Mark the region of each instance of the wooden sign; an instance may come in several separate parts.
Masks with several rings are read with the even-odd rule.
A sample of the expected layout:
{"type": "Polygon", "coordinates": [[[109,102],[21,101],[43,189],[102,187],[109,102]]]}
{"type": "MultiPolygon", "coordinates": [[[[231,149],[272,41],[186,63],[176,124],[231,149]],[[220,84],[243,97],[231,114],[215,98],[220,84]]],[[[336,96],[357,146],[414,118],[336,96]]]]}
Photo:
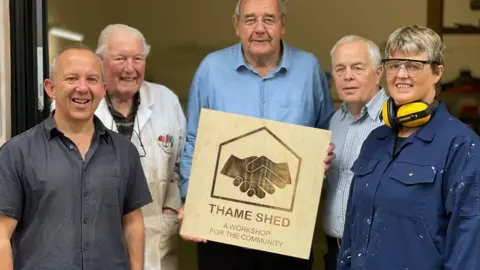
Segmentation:
{"type": "Polygon", "coordinates": [[[180,233],[184,235],[199,237],[209,240],[301,258],[308,259],[310,252],[324,175],[324,160],[331,137],[330,131],[283,123],[211,110],[202,109],[199,124],[184,215],[180,233]]]}

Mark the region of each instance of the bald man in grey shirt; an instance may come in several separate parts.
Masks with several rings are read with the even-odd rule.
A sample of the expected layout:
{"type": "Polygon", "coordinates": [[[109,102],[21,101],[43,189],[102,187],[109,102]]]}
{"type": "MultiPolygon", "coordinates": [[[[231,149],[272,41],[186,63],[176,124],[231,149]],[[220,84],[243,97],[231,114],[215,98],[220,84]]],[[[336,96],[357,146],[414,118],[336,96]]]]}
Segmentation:
{"type": "Polygon", "coordinates": [[[139,208],[152,202],[137,149],[123,136],[107,129],[93,113],[105,93],[100,59],[91,51],[84,48],[72,48],[64,51],[58,57],[53,80],[45,80],[45,91],[56,100],[57,110],[40,124],[8,141],[0,148],[0,270],[39,270],[59,269],[80,270],[95,269],[138,270],[143,269],[144,232],[142,214],[139,208]]]}

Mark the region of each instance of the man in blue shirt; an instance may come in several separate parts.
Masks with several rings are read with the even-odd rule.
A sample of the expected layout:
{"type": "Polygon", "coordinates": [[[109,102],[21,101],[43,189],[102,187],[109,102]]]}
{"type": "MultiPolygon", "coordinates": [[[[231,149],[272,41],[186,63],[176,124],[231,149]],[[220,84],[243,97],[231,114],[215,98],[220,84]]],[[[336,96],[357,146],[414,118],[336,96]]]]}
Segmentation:
{"type": "Polygon", "coordinates": [[[385,124],[371,132],[365,141],[358,157],[351,169],[354,175],[350,191],[343,237],[338,262],[338,270],[357,269],[379,270],[396,269],[424,270],[429,269],[480,269],[480,177],[479,166],[480,162],[479,137],[470,128],[453,117],[442,102],[435,100],[435,84],[439,82],[443,72],[443,46],[440,36],[430,29],[417,26],[399,28],[392,33],[387,42],[384,61],[388,90],[391,97],[384,107],[382,113],[385,124]]]}
{"type": "MultiPolygon", "coordinates": [[[[230,47],[211,53],[203,60],[195,74],[190,92],[187,116],[187,133],[186,146],[180,166],[181,180],[181,191],[184,201],[186,197],[200,111],[202,107],[215,110],[312,127],[327,129],[329,120],[334,111],[327,80],[316,58],[310,53],[289,46],[282,40],[285,30],[286,0],[239,0],[233,18],[233,24],[241,42],[230,47]]],[[[198,269],[226,269],[311,269],[312,259],[306,260],[212,242],[198,244],[198,269]]],[[[333,156],[331,146],[325,163],[330,163],[333,156]]],[[[182,209],[179,213],[179,219],[184,218],[182,209]]],[[[189,240],[200,240],[184,237],[189,240]]]]}

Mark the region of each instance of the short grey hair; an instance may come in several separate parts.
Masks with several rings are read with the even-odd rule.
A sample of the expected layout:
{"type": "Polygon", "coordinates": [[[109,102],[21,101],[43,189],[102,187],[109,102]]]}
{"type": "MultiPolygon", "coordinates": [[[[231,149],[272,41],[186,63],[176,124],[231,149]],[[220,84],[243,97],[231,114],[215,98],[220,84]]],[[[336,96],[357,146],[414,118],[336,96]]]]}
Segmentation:
{"type": "Polygon", "coordinates": [[[99,61],[100,64],[101,80],[103,82],[105,78],[104,75],[103,62],[97,54],[89,47],[83,44],[79,43],[75,43],[71,45],[64,48],[55,56],[53,58],[49,68],[49,77],[54,83],[55,81],[56,63],[59,56],[66,51],[74,49],[79,50],[84,50],[89,51],[96,56],[99,61]]]}
{"type": "Polygon", "coordinates": [[[114,35],[121,34],[128,34],[132,36],[141,40],[143,44],[145,57],[148,56],[151,46],[147,43],[143,34],[137,29],[127,25],[123,24],[110,24],[103,29],[100,33],[97,46],[96,53],[103,58],[108,49],[108,42],[110,37],[114,35]]]}
{"type": "Polygon", "coordinates": [[[379,47],[372,41],[366,38],[356,35],[347,35],[338,40],[331,50],[330,55],[331,55],[332,65],[333,67],[334,54],[337,48],[342,45],[348,43],[356,42],[357,41],[361,41],[365,43],[367,45],[369,57],[372,65],[372,68],[375,69],[381,64],[381,53],[379,47]]]}
{"type": "MultiPolygon", "coordinates": [[[[282,17],[287,15],[288,4],[288,0],[277,0],[278,5],[279,7],[279,11],[282,17]]],[[[238,0],[234,11],[233,17],[238,18],[240,15],[240,8],[242,0],[238,0]]]]}
{"type": "Polygon", "coordinates": [[[442,66],[444,63],[444,46],[440,37],[436,32],[429,28],[416,25],[403,27],[397,29],[389,36],[385,50],[385,55],[387,59],[396,52],[402,52],[411,55],[421,53],[426,53],[428,56],[428,60],[437,62],[442,66]]]}

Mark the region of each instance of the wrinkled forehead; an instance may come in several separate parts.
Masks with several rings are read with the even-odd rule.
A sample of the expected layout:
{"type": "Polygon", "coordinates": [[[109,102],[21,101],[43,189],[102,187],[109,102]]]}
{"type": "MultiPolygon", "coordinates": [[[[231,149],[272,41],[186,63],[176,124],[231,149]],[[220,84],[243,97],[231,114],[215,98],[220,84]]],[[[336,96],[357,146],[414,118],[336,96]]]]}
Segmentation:
{"type": "Polygon", "coordinates": [[[240,9],[240,16],[246,17],[253,16],[279,16],[280,12],[279,5],[277,0],[243,0],[240,9]]]}
{"type": "Polygon", "coordinates": [[[112,55],[119,55],[119,54],[128,56],[139,55],[144,55],[144,47],[143,42],[140,38],[130,34],[126,33],[123,33],[110,36],[107,43],[107,54],[112,55]]]}

